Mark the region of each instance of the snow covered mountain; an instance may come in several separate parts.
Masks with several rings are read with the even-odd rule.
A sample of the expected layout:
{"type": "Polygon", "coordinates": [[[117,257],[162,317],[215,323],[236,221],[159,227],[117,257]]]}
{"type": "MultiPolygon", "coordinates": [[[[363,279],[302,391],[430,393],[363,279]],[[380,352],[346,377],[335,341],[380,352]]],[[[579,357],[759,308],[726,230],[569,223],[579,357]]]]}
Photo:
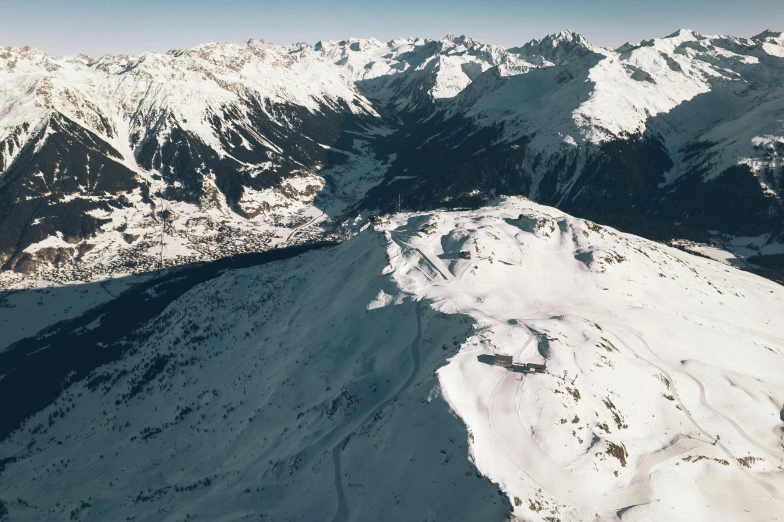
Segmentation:
{"type": "Polygon", "coordinates": [[[354,39],[337,42],[318,42],[315,47],[325,58],[346,69],[358,87],[365,95],[405,118],[410,118],[431,112],[433,104],[453,98],[466,88],[477,77],[492,68],[519,73],[527,71],[532,66],[500,46],[483,44],[465,36],[448,35],[439,41],[414,38],[394,40],[384,43],[374,39],[354,39]]]}
{"type": "Polygon", "coordinates": [[[236,242],[258,250],[291,233],[294,227],[317,216],[306,213],[314,197],[324,189],[325,177],[315,175],[327,162],[348,163],[344,156],[333,161],[331,147],[351,132],[358,143],[378,119],[371,105],[337,67],[321,59],[319,54],[307,47],[283,48],[252,40],[245,45],[209,45],[165,54],[107,57],[94,61],[86,57],[54,59],[32,49],[3,49],[0,53],[0,196],[0,264],[24,273],[89,257],[102,264],[101,272],[132,271],[158,245],[163,228],[168,227],[169,254],[180,263],[211,256],[209,250],[230,249],[236,242]]]}
{"type": "Polygon", "coordinates": [[[520,47],[508,49],[509,53],[520,57],[540,66],[562,65],[582,58],[599,49],[588,41],[581,35],[568,30],[555,34],[551,34],[541,39],[535,39],[520,47]]]}
{"type": "Polygon", "coordinates": [[[784,289],[773,282],[513,196],[476,210],[401,213],[368,221],[354,237],[332,247],[266,252],[249,262],[244,258],[188,267],[137,286],[113,301],[0,352],[0,396],[19,399],[3,403],[0,418],[0,516],[13,520],[199,519],[350,520],[771,520],[784,511],[784,324],[784,289]],[[494,354],[512,355],[516,366],[507,368],[492,365],[494,354]],[[546,373],[526,373],[526,363],[546,363],[546,373]]]}
{"type": "Polygon", "coordinates": [[[760,247],[768,241],[770,253],[780,253],[782,236],[782,171],[781,153],[784,62],[776,38],[766,33],[754,39],[702,36],[690,31],[680,31],[670,36],[610,50],[595,47],[569,32],[512,50],[531,62],[533,53],[541,55],[544,65],[520,74],[507,74],[495,67],[477,78],[438,113],[413,131],[407,145],[413,152],[400,156],[388,173],[389,181],[375,190],[372,200],[381,204],[399,193],[411,205],[437,206],[460,200],[463,204],[480,203],[498,193],[522,193],[534,199],[578,213],[600,217],[616,215],[681,225],[699,231],[716,230],[735,236],[759,236],[760,247]]]}
{"type": "Polygon", "coordinates": [[[517,194],[657,239],[681,237],[724,245],[739,256],[776,266],[784,255],[783,183],[784,38],[769,30],[751,39],[702,35],[684,29],[666,37],[604,50],[569,30],[508,49],[450,35],[441,40],[401,39],[385,42],[363,39],[280,46],[253,40],[243,45],[209,44],[186,50],[130,56],[53,58],[30,48],[0,50],[0,273],[3,287],[43,278],[61,282],[137,272],[338,235],[341,225],[356,211],[478,206],[502,194],[517,194]]]}

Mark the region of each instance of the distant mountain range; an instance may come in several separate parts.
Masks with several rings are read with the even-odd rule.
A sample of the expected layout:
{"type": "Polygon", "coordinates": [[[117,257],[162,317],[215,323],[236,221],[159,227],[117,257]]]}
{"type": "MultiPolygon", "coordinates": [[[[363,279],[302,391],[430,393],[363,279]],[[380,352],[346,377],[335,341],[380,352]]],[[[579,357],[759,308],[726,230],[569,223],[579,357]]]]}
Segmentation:
{"type": "Polygon", "coordinates": [[[34,276],[60,281],[134,272],[337,235],[356,212],[480,206],[501,195],[524,195],[536,201],[656,239],[683,238],[719,243],[743,256],[775,267],[784,257],[784,36],[768,30],[750,39],[679,31],[667,37],[605,49],[568,30],[509,49],[450,35],[441,40],[399,39],[387,42],[361,39],[280,46],[253,39],[245,44],[208,44],[185,50],[128,56],[54,58],[32,48],[0,48],[0,262],[3,286],[34,276]]]}

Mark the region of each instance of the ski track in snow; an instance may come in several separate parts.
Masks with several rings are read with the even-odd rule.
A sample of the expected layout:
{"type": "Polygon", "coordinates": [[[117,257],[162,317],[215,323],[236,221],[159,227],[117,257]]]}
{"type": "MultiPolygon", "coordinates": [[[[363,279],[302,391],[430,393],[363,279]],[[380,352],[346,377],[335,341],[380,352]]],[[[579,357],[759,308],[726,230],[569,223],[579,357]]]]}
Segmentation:
{"type": "Polygon", "coordinates": [[[506,373],[494,388],[489,401],[487,419],[496,442],[514,465],[543,488],[566,503],[582,507],[587,504],[587,493],[585,487],[580,485],[570,473],[552,459],[530,436],[517,413],[514,400],[524,381],[524,377],[518,378],[514,373],[506,373]],[[509,423],[508,418],[516,419],[517,423],[509,423]]]}
{"type": "MultiPolygon", "coordinates": [[[[614,324],[613,328],[623,328],[635,339],[640,342],[657,362],[644,357],[637,351],[630,347],[623,337],[613,334],[613,338],[664,375],[672,384],[671,390],[675,400],[699,433],[713,439],[715,435],[711,434],[697,422],[689,409],[683,402],[677,390],[676,382],[671,375],[673,371],[685,374],[697,383],[700,388],[700,403],[716,415],[728,421],[726,416],[714,409],[705,401],[704,388],[698,379],[687,372],[668,364],[660,359],[645,340],[640,332],[636,332],[631,327],[614,324]]],[[[728,458],[729,462],[741,472],[753,480],[770,498],[774,498],[766,485],[762,484],[755,479],[741,466],[737,464],[736,457],[718,440],[714,445],[722,450],[728,458]]],[[[613,506],[616,510],[626,506],[643,504],[642,499],[632,498],[619,503],[614,501],[613,506]]],[[[741,430],[737,431],[754,445],[758,445],[741,430]]],[[[638,469],[634,476],[639,479],[642,472],[638,469]]],[[[668,459],[661,458],[656,464],[664,462],[668,459]]],[[[604,328],[612,334],[612,329],[604,328]]],[[[653,466],[646,469],[649,473],[653,466]]],[[[684,452],[675,452],[674,456],[684,452]]],[[[734,421],[730,421],[736,428],[734,421]]]]}
{"type": "MultiPolygon", "coordinates": [[[[692,374],[684,371],[683,373],[694,381],[699,388],[699,403],[716,416],[722,419],[726,422],[731,425],[734,430],[742,437],[752,445],[756,447],[774,459],[781,461],[782,457],[773,450],[760,443],[755,439],[748,435],[744,429],[735,421],[711,405],[706,398],[705,388],[701,381],[692,374]]],[[[726,450],[723,445],[721,447],[726,450]]],[[[731,453],[729,456],[732,457],[731,453]]]]}
{"type": "MultiPolygon", "coordinates": [[[[748,442],[773,458],[781,461],[782,456],[759,442],[747,434],[740,425],[722,412],[710,405],[706,397],[705,388],[702,382],[694,375],[686,370],[687,364],[678,367],[668,364],[657,356],[640,332],[635,331],[627,326],[616,325],[616,327],[624,329],[645,346],[647,350],[659,363],[654,363],[646,359],[649,363],[663,373],[673,384],[673,394],[677,399],[679,404],[692,422],[701,432],[711,437],[716,437],[701,426],[694,419],[690,411],[680,399],[676,389],[676,380],[672,378],[672,374],[682,374],[690,378],[699,387],[699,402],[715,416],[730,424],[735,431],[748,442]],[[666,365],[670,371],[664,369],[661,365],[666,365]]],[[[721,448],[727,455],[732,463],[737,459],[721,442],[717,442],[716,446],[721,448]]],[[[639,352],[634,351],[619,336],[615,335],[618,340],[639,356],[639,352]]],[[[690,361],[682,361],[683,364],[690,361]]],[[[766,486],[761,487],[767,490],[766,486]]]]}

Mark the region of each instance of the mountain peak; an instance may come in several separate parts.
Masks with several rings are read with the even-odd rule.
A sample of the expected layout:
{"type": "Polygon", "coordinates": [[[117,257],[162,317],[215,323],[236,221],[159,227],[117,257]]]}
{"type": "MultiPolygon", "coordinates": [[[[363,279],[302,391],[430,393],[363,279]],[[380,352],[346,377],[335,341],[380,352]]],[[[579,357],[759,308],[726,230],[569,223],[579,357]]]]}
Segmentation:
{"type": "Polygon", "coordinates": [[[465,34],[457,36],[451,33],[450,33],[440,40],[444,43],[450,43],[457,46],[462,45],[468,47],[479,45],[483,45],[465,34]]]}
{"type": "Polygon", "coordinates": [[[583,36],[568,29],[555,33],[549,34],[541,39],[534,39],[520,47],[510,48],[509,52],[519,55],[532,63],[541,64],[562,64],[582,57],[596,50],[596,46],[592,44],[583,36]]]}
{"type": "Polygon", "coordinates": [[[26,58],[35,57],[48,57],[48,55],[42,51],[34,47],[28,45],[23,47],[0,47],[0,54],[7,58],[13,55],[26,58]]]}
{"type": "Polygon", "coordinates": [[[554,33],[549,34],[539,40],[535,39],[531,41],[545,42],[550,43],[555,46],[563,42],[573,42],[581,44],[587,47],[594,47],[584,36],[579,33],[574,32],[568,29],[564,29],[564,30],[554,33]]]}
{"type": "Polygon", "coordinates": [[[702,35],[693,30],[689,29],[682,28],[663,38],[668,39],[676,39],[682,41],[693,41],[702,38],[702,35]]]}
{"type": "Polygon", "coordinates": [[[690,29],[682,28],[664,37],[648,39],[637,42],[626,42],[614,50],[620,53],[629,52],[642,47],[652,47],[658,44],[663,44],[668,47],[673,45],[677,46],[685,42],[692,42],[705,38],[695,31],[690,29]]]}
{"type": "Polygon", "coordinates": [[[752,37],[751,39],[755,41],[764,41],[772,43],[776,43],[780,45],[784,45],[784,32],[780,31],[774,31],[767,29],[752,37]]]}
{"type": "Polygon", "coordinates": [[[546,35],[545,39],[559,40],[561,41],[565,40],[570,41],[577,39],[585,39],[578,33],[576,33],[568,29],[561,30],[557,33],[546,35]]]}

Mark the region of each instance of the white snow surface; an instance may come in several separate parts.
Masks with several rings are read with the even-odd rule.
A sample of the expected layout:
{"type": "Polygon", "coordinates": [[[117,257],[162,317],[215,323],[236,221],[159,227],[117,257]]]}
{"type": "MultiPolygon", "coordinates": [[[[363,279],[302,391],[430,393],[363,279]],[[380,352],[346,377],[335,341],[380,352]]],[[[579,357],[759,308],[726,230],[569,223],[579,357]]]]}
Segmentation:
{"type": "Polygon", "coordinates": [[[769,116],[781,112],[784,97],[779,93],[784,65],[778,57],[783,48],[779,39],[762,34],[752,39],[723,36],[705,36],[689,30],[680,30],[667,37],[622,46],[615,50],[596,47],[570,31],[509,50],[523,57],[535,52],[541,55],[549,49],[567,48],[553,63],[545,61],[519,75],[494,81],[487,80],[476,90],[468,89],[448,111],[452,114],[465,114],[487,125],[505,121],[507,138],[538,133],[537,138],[556,150],[561,136],[569,136],[578,143],[598,143],[651,129],[677,145],[677,139],[720,142],[716,149],[727,149],[727,157],[737,164],[739,151],[750,152],[755,137],[768,133],[777,136],[784,134],[780,118],[769,116]],[[749,84],[755,82],[769,83],[774,91],[764,92],[774,105],[763,108],[768,117],[761,117],[763,110],[744,118],[745,114],[758,108],[761,93],[755,94],[749,84]],[[730,120],[712,133],[700,138],[698,133],[710,130],[720,119],[730,120]]]}
{"type": "Polygon", "coordinates": [[[573,218],[557,210],[510,198],[496,207],[470,212],[448,212],[397,217],[388,228],[390,269],[401,289],[428,301],[440,312],[470,315],[475,322],[474,334],[438,374],[446,399],[467,425],[472,439],[472,455],[481,472],[500,484],[516,507],[514,513],[526,521],[555,516],[562,520],[770,520],[784,511],[784,446],[782,437],[784,398],[784,293],[779,285],[712,261],[573,218]],[[517,363],[547,363],[547,374],[525,374],[490,365],[494,353],[512,354],[517,363]],[[459,257],[461,251],[471,252],[471,260],[459,257]]]}
{"type": "Polygon", "coordinates": [[[784,513],[784,324],[784,290],[777,284],[727,266],[588,222],[520,198],[508,198],[480,210],[396,214],[332,249],[307,253],[291,260],[226,273],[185,293],[144,329],[139,346],[124,359],[96,371],[108,379],[91,392],[84,382],[65,384],[63,396],[2,443],[5,453],[24,455],[0,474],[3,499],[21,498],[34,507],[8,502],[14,520],[59,520],[75,509],[77,517],[181,519],[187,514],[212,520],[236,520],[248,516],[295,520],[421,519],[425,513],[440,513],[448,519],[490,520],[493,494],[460,506],[462,500],[487,491],[454,464],[469,459],[502,490],[517,520],[770,520],[784,513]],[[546,363],[547,373],[528,374],[491,365],[493,353],[512,354],[516,363],[546,363]],[[165,371],[147,384],[143,379],[156,360],[164,360],[165,371]],[[446,404],[465,424],[455,425],[446,404]]]}
{"type": "Polygon", "coordinates": [[[422,91],[449,117],[466,117],[481,126],[505,125],[501,142],[532,136],[530,158],[538,158],[525,168],[535,171],[561,160],[564,151],[575,145],[599,145],[608,141],[646,133],[661,137],[677,162],[667,177],[668,184],[695,167],[707,165],[714,174],[736,164],[748,164],[756,171],[781,167],[781,152],[770,145],[784,140],[781,115],[784,111],[784,39],[779,32],[766,31],[751,39],[720,35],[703,35],[684,28],[668,36],[622,46],[615,50],[597,47],[578,34],[566,30],[510,49],[486,45],[465,36],[448,36],[441,40],[399,39],[387,42],[359,39],[320,43],[316,46],[324,57],[345,68],[365,95],[404,112],[418,108],[422,91]],[[678,154],[688,143],[704,143],[704,150],[681,162],[678,154]]]}
{"type": "MultiPolygon", "coordinates": [[[[415,92],[424,91],[431,100],[452,99],[491,68],[504,77],[534,73],[529,82],[518,83],[504,103],[485,101],[476,105],[474,95],[451,109],[482,119],[511,120],[524,127],[536,124],[541,131],[570,133],[575,140],[597,142],[646,129],[650,118],[666,113],[696,97],[717,89],[738,88],[753,82],[781,79],[784,39],[779,32],[766,31],[751,39],[723,36],[706,36],[686,29],[665,37],[622,46],[616,50],[597,47],[580,35],[567,30],[511,49],[481,43],[466,36],[448,35],[441,40],[397,39],[383,42],[372,38],[280,46],[253,39],[244,44],[208,44],[164,54],[149,52],[136,56],[106,56],[96,61],[85,57],[52,58],[32,48],[0,48],[0,139],[22,122],[35,121],[53,107],[100,133],[106,133],[98,117],[132,116],[137,125],[168,111],[184,126],[207,141],[214,132],[206,122],[209,115],[218,113],[222,105],[243,97],[256,97],[318,109],[318,104],[345,100],[353,110],[375,114],[371,104],[357,91],[402,110],[416,108],[415,92]],[[562,84],[576,79],[579,84],[546,101],[570,119],[550,122],[548,116],[532,114],[527,99],[542,103],[540,88],[562,91],[562,84]],[[537,70],[557,68],[554,78],[541,77],[537,70]]],[[[698,114],[678,115],[678,125],[710,126],[695,120],[698,114]]],[[[780,120],[768,118],[764,126],[782,135],[780,120]]],[[[748,106],[738,107],[737,116],[753,108],[756,96],[750,97],[748,106]]],[[[117,136],[118,150],[127,150],[127,136],[117,136]]],[[[755,135],[736,140],[747,149],[755,135]]],[[[729,129],[721,137],[730,138],[729,129]]]]}
{"type": "Polygon", "coordinates": [[[532,66],[500,46],[481,43],[467,36],[455,36],[450,34],[440,40],[412,38],[406,39],[394,39],[387,42],[381,42],[375,39],[352,39],[340,41],[320,42],[315,46],[325,58],[346,69],[362,91],[370,97],[403,111],[416,109],[421,101],[418,97],[423,91],[429,100],[441,100],[453,98],[482,73],[493,67],[520,72],[528,69],[532,66]]]}
{"type": "MultiPolygon", "coordinates": [[[[562,132],[579,141],[597,142],[645,130],[651,118],[667,113],[696,97],[715,90],[740,89],[749,82],[774,80],[782,77],[783,36],[769,30],[751,39],[723,36],[706,36],[687,29],[665,37],[622,46],[615,50],[596,47],[580,35],[567,30],[511,49],[481,43],[466,36],[448,35],[441,40],[397,39],[384,42],[371,38],[279,46],[255,39],[243,44],[205,44],[189,49],[159,53],[147,52],[137,56],[106,56],[96,61],[85,57],[52,58],[32,48],[0,48],[0,140],[21,123],[38,121],[50,108],[58,110],[102,135],[107,132],[99,118],[131,120],[131,129],[114,122],[110,140],[120,151],[128,151],[127,134],[167,111],[185,128],[219,149],[207,118],[237,99],[255,97],[317,109],[319,104],[345,100],[353,110],[375,115],[372,105],[361,93],[403,111],[417,107],[416,92],[423,92],[432,100],[451,100],[491,69],[502,77],[531,75],[530,79],[514,81],[504,96],[484,87],[478,98],[491,97],[478,103],[474,93],[447,110],[483,120],[515,122],[511,134],[535,127],[542,132],[562,132]],[[549,114],[531,113],[531,108],[544,102],[570,119],[552,121],[549,114]],[[556,97],[541,98],[546,91],[556,91],[556,97]],[[555,68],[551,76],[538,71],[555,68]]],[[[745,148],[766,129],[781,137],[781,122],[769,118],[769,126],[757,124],[751,135],[737,141],[745,148]]],[[[677,126],[710,126],[711,120],[700,123],[695,118],[704,114],[678,114],[677,126]]],[[[748,106],[738,107],[734,114],[742,115],[755,105],[755,95],[748,106]]],[[[728,140],[730,129],[720,137],[728,140]]]]}
{"type": "Polygon", "coordinates": [[[310,47],[278,46],[259,40],[251,40],[244,44],[204,44],[191,49],[160,53],[148,52],[135,56],[107,56],[95,61],[88,58],[53,58],[33,48],[0,48],[0,139],[4,138],[9,130],[23,123],[39,120],[50,110],[57,110],[103,136],[121,151],[129,152],[129,134],[161,116],[171,114],[185,130],[193,132],[209,144],[220,146],[207,119],[229,102],[255,97],[275,103],[291,103],[316,111],[320,103],[331,104],[343,99],[356,112],[374,113],[339,68],[323,60],[310,47]],[[111,126],[107,130],[102,118],[111,126]]]}

